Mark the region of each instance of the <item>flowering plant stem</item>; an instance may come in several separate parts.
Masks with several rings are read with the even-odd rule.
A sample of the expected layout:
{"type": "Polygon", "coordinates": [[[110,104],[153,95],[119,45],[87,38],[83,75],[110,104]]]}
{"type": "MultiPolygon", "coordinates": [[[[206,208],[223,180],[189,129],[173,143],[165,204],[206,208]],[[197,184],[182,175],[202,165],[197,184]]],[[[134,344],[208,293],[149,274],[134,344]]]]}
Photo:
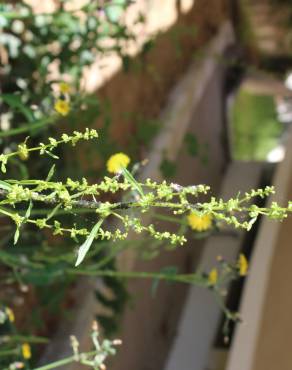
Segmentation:
{"type": "Polygon", "coordinates": [[[0,132],[0,138],[5,137],[9,137],[30,132],[36,129],[40,129],[45,127],[56,122],[59,118],[58,116],[50,116],[34,122],[33,124],[19,124],[19,127],[3,131],[0,132]]]}
{"type": "MultiPolygon", "coordinates": [[[[76,356],[74,355],[57,361],[40,367],[38,367],[31,370],[46,370],[55,369],[65,365],[69,364],[73,362],[76,362],[76,356]]],[[[97,351],[92,351],[82,354],[85,355],[87,357],[96,355],[97,353],[97,351]]]]}
{"type": "Polygon", "coordinates": [[[69,269],[65,271],[69,274],[78,275],[96,276],[101,277],[113,277],[126,279],[129,278],[136,278],[162,280],[184,283],[191,283],[198,286],[204,287],[208,287],[208,282],[206,278],[201,274],[196,273],[188,274],[177,274],[158,272],[148,272],[126,271],[104,270],[79,269],[69,269]]]}

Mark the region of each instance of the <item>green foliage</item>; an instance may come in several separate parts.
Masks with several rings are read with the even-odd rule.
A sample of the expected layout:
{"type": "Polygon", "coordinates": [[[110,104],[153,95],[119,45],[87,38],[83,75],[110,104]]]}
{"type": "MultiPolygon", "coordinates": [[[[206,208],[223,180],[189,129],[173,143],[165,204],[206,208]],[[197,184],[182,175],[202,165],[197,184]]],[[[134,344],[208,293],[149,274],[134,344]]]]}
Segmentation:
{"type": "MultiPolygon", "coordinates": [[[[110,299],[104,294],[102,290],[96,291],[96,295],[98,302],[102,304],[107,310],[110,309],[111,313],[110,315],[98,314],[96,318],[103,328],[106,336],[111,337],[119,331],[121,323],[121,318],[124,311],[124,306],[130,301],[130,297],[126,287],[126,281],[115,277],[104,277],[104,283],[108,292],[109,289],[111,295],[110,299]]],[[[111,270],[116,270],[115,261],[113,260],[107,264],[108,268],[111,268],[111,270]]]]}
{"type": "MultiPolygon", "coordinates": [[[[2,168],[8,178],[25,180],[37,177],[51,181],[55,172],[59,174],[59,178],[76,177],[82,172],[75,162],[72,166],[66,156],[66,150],[53,140],[56,136],[55,127],[68,126],[69,131],[80,130],[80,123],[90,126],[101,115],[106,115],[106,107],[100,105],[95,95],[87,96],[82,90],[80,82],[85,66],[89,66],[99,57],[113,53],[125,56],[123,40],[132,40],[136,37],[123,23],[125,19],[117,14],[115,4],[107,9],[101,9],[99,0],[85,2],[81,9],[67,11],[66,1],[59,1],[53,14],[36,14],[24,1],[16,4],[0,3],[1,53],[0,67],[1,71],[1,95],[0,99],[1,115],[0,121],[1,125],[0,139],[2,168]],[[61,117],[54,109],[54,105],[58,99],[68,101],[70,110],[67,117],[61,117]],[[64,95],[60,90],[60,84],[64,79],[64,75],[69,87],[69,92],[64,95]],[[30,149],[44,153],[35,162],[30,149]],[[52,161],[57,157],[62,158],[55,168],[52,161]],[[51,140],[45,148],[42,143],[47,143],[50,136],[51,140]],[[54,65],[54,74],[49,73],[54,65]],[[13,156],[5,155],[15,151],[13,156]]],[[[66,269],[73,266],[76,258],[68,239],[59,240],[57,249],[52,238],[47,242],[46,230],[35,233],[29,224],[25,228],[22,223],[28,216],[29,208],[19,203],[19,210],[23,213],[21,220],[15,214],[14,218],[18,226],[15,231],[12,225],[1,226],[1,261],[8,275],[1,280],[1,288],[6,289],[7,285],[20,284],[31,291],[40,287],[54,287],[53,291],[64,292],[66,300],[66,287],[70,289],[76,275],[65,274],[66,269]],[[19,249],[8,248],[13,240],[19,244],[19,249]]],[[[36,200],[31,210],[31,216],[37,216],[39,227],[45,223],[40,217],[45,216],[48,223],[56,215],[64,222],[74,224],[74,217],[83,222],[82,211],[74,209],[74,213],[66,212],[59,206],[49,208],[36,200]]],[[[98,145],[87,145],[88,156],[108,158],[117,145],[108,136],[109,121],[105,119],[105,126],[99,131],[103,138],[98,145]]],[[[87,261],[96,262],[98,247],[94,253],[90,252],[87,261]]],[[[130,5],[128,0],[118,6],[125,12],[130,5]]],[[[89,229],[93,220],[88,214],[85,219],[89,229]]],[[[7,184],[2,180],[0,189],[7,190],[7,184]]],[[[1,356],[0,366],[2,369],[6,360],[1,356]]],[[[48,297],[52,297],[50,289],[44,289],[48,297]]],[[[39,310],[39,321],[44,322],[41,310],[39,310]]],[[[41,304],[41,298],[39,293],[35,304],[41,304]]],[[[28,331],[35,331],[32,321],[28,331]]],[[[86,173],[83,168],[82,175],[89,174],[91,169],[86,173]]],[[[98,250],[105,248],[104,242],[98,250]]]]}
{"type": "Polygon", "coordinates": [[[235,101],[232,116],[233,123],[232,124],[233,154],[235,159],[246,160],[265,160],[268,152],[276,146],[281,132],[281,126],[277,119],[273,99],[272,97],[268,96],[253,95],[245,91],[239,91],[235,101]]]}
{"type": "MultiPolygon", "coordinates": [[[[164,249],[169,250],[186,243],[186,233],[189,227],[188,216],[193,213],[198,217],[211,217],[210,227],[218,229],[225,223],[248,231],[261,215],[277,220],[283,220],[292,209],[291,201],[286,207],[273,202],[270,207],[258,207],[255,199],[267,197],[275,191],[270,187],[251,191],[226,201],[209,196],[209,187],[205,185],[182,186],[168,181],[156,182],[149,179],[141,181],[136,173],[143,163],[134,163],[132,168],[122,168],[110,177],[102,167],[98,175],[96,168],[90,168],[87,173],[78,167],[74,158],[73,165],[69,166],[72,147],[78,144],[86,148],[86,161],[91,162],[98,157],[104,160],[122,149],[110,136],[111,108],[109,104],[100,105],[95,96],[88,96],[82,90],[80,83],[84,67],[89,67],[99,57],[114,53],[120,56],[126,68],[130,66],[130,59],[124,49],[126,42],[136,37],[125,25],[123,15],[132,2],[124,0],[106,3],[100,9],[100,1],[88,1],[79,9],[66,11],[67,0],[59,1],[54,13],[36,15],[26,3],[0,4],[1,56],[7,59],[1,68],[2,87],[0,143],[2,147],[0,158],[2,177],[0,181],[0,215],[1,219],[0,260],[3,267],[1,287],[19,287],[26,292],[32,285],[37,295],[37,307],[31,316],[38,326],[45,325],[39,305],[45,302],[49,310],[56,311],[66,292],[75,283],[78,276],[98,276],[114,294],[111,300],[99,289],[95,295],[103,305],[111,310],[112,317],[98,316],[110,335],[119,325],[119,320],[128,297],[124,281],[131,278],[151,278],[155,290],[159,281],[176,282],[194,284],[211,290],[220,303],[228,320],[238,320],[237,316],[224,306],[223,289],[228,282],[243,276],[242,267],[238,261],[231,263],[221,260],[216,271],[180,273],[175,266],[162,268],[159,272],[119,271],[115,266],[115,258],[121,252],[132,247],[142,258],[152,259],[164,249]],[[81,120],[87,128],[101,114],[105,122],[99,131],[100,140],[96,143],[97,133],[93,128],[78,129],[81,120]],[[177,224],[177,229],[172,232],[155,220],[177,224]],[[54,78],[48,71],[55,65],[54,78]],[[51,297],[49,287],[58,292],[51,297]],[[61,136],[54,131],[60,130],[66,128],[61,136]],[[65,75],[69,85],[62,86],[65,75]],[[130,238],[135,233],[141,238],[130,238]]],[[[46,338],[30,335],[20,335],[8,302],[0,302],[0,338],[1,342],[0,361],[1,369],[12,370],[19,368],[42,370],[54,369],[73,362],[102,370],[107,357],[114,354],[116,341],[100,340],[97,326],[94,322],[91,335],[94,351],[87,353],[80,353],[77,338],[71,338],[73,356],[35,369],[28,344],[47,343],[46,338]]],[[[139,156],[140,145],[147,148],[159,129],[159,122],[139,115],[134,140],[130,143],[131,151],[139,156]]],[[[187,153],[206,163],[206,147],[193,134],[187,134],[185,141],[187,153]]],[[[176,174],[176,164],[166,159],[161,164],[161,172],[169,179],[176,174]]],[[[192,38],[195,29],[177,29],[171,34],[180,55],[179,39],[182,33],[189,33],[192,38]]],[[[154,46],[152,38],[142,47],[142,56],[154,46]]],[[[137,23],[146,21],[140,13],[137,17],[137,23]]],[[[31,321],[23,332],[32,332],[31,321]]]]}
{"type": "Polygon", "coordinates": [[[203,165],[207,165],[208,161],[208,144],[206,143],[200,143],[196,135],[187,132],[184,138],[184,142],[186,149],[187,153],[192,157],[200,159],[200,160],[203,165]]]}
{"type": "Polygon", "coordinates": [[[187,133],[185,136],[184,140],[185,142],[187,151],[191,156],[196,157],[199,153],[199,144],[196,136],[190,133],[187,133]]]}
{"type": "MultiPolygon", "coordinates": [[[[94,350],[87,352],[80,352],[79,347],[79,342],[75,336],[71,336],[70,339],[73,355],[55,362],[48,365],[41,366],[34,369],[35,370],[47,370],[59,368],[64,366],[73,362],[77,363],[81,365],[85,365],[93,369],[99,369],[101,370],[106,369],[104,363],[107,358],[111,356],[115,355],[116,351],[115,347],[121,344],[121,340],[101,340],[99,330],[96,322],[93,322],[92,328],[91,339],[94,350]]],[[[26,366],[24,362],[19,361],[15,361],[3,370],[13,370],[22,369],[26,366]]],[[[18,352],[26,353],[22,346],[18,350],[18,352]]],[[[16,351],[12,352],[10,351],[10,355],[18,353],[16,351]]],[[[37,341],[39,338],[32,338],[32,341],[37,341]]],[[[25,343],[26,348],[30,348],[29,344],[25,343]]],[[[30,349],[28,349],[29,354],[30,349]]]]}
{"type": "MultiPolygon", "coordinates": [[[[195,199],[202,194],[208,194],[209,186],[200,185],[183,187],[177,184],[164,182],[158,183],[148,179],[144,182],[138,182],[126,168],[121,168],[120,176],[106,177],[99,183],[89,185],[85,178],[80,181],[74,181],[68,177],[65,183],[42,180],[7,180],[0,182],[2,199],[0,213],[11,219],[15,223],[18,240],[20,228],[29,223],[40,229],[50,229],[54,235],[63,235],[68,234],[71,238],[86,237],[85,241],[79,249],[76,266],[82,262],[95,238],[103,240],[123,240],[127,238],[130,230],[138,234],[145,233],[157,240],[166,240],[173,244],[182,244],[186,241],[185,237],[175,233],[163,232],[156,230],[153,224],[144,225],[141,216],[152,208],[168,210],[174,217],[194,212],[199,215],[210,214],[215,220],[222,221],[235,227],[249,230],[260,214],[270,218],[282,220],[291,209],[290,204],[286,207],[282,207],[273,202],[270,208],[259,207],[254,204],[250,206],[248,204],[253,198],[258,197],[264,198],[275,192],[272,187],[255,190],[225,201],[212,197],[208,202],[199,202],[195,199]],[[75,208],[93,210],[97,215],[98,221],[90,231],[86,227],[78,228],[76,222],[74,227],[63,226],[57,217],[58,211],[71,212],[75,208]],[[128,197],[127,201],[112,202],[97,200],[102,194],[114,194],[118,192],[132,193],[134,197],[128,197]],[[34,203],[44,203],[54,207],[52,210],[48,209],[47,217],[39,218],[30,217],[34,203]],[[118,227],[113,231],[102,228],[102,223],[111,216],[117,218],[122,224],[123,228],[118,227]],[[17,207],[27,204],[25,213],[18,212],[17,207]],[[136,215],[123,214],[125,210],[135,210],[136,215]],[[83,200],[84,196],[93,198],[93,200],[83,200]]],[[[25,148],[29,153],[37,151],[41,155],[47,153],[54,156],[51,151],[62,143],[70,143],[74,146],[80,139],[88,140],[97,138],[96,130],[87,130],[83,133],[76,132],[72,135],[63,134],[61,140],[49,139],[49,144],[41,144],[34,148],[25,148]]],[[[1,154],[0,159],[2,163],[2,172],[6,173],[6,166],[10,158],[20,154],[22,149],[5,155],[1,154]]]]}
{"type": "Polygon", "coordinates": [[[90,232],[89,236],[88,237],[83,244],[79,247],[77,259],[75,266],[77,266],[81,264],[89,250],[93,242],[95,237],[96,237],[101,226],[104,220],[102,217],[100,219],[95,225],[90,232]]]}
{"type": "Polygon", "coordinates": [[[160,125],[161,123],[157,120],[146,120],[141,117],[137,120],[137,129],[135,137],[137,144],[144,145],[148,148],[153,139],[159,131],[160,129],[160,125]]]}
{"type": "Polygon", "coordinates": [[[160,170],[164,178],[169,179],[173,178],[175,175],[177,171],[177,166],[175,162],[170,160],[166,158],[164,158],[161,163],[160,166],[160,170]]]}

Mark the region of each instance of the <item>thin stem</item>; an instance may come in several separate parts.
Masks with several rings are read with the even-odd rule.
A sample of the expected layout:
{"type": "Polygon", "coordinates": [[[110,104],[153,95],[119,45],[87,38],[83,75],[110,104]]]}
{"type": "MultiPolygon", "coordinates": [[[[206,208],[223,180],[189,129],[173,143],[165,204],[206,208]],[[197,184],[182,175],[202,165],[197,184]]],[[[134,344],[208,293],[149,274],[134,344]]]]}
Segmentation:
{"type": "Polygon", "coordinates": [[[178,274],[180,275],[152,272],[143,272],[125,271],[103,270],[97,270],[93,271],[81,269],[70,269],[66,270],[67,273],[75,275],[100,276],[98,277],[114,277],[126,279],[128,278],[149,279],[153,279],[170,281],[184,283],[192,283],[199,286],[208,286],[208,282],[206,278],[199,274],[178,274]]]}
{"type": "MultiPolygon", "coordinates": [[[[143,208],[143,204],[138,201],[127,201],[125,202],[120,202],[112,203],[109,207],[111,211],[116,210],[126,210],[132,208],[143,208]]],[[[95,209],[99,209],[103,202],[98,201],[78,200],[73,200],[70,204],[72,207],[77,208],[95,209]]],[[[48,198],[48,196],[42,195],[36,192],[31,192],[31,200],[35,201],[39,201],[45,203],[54,205],[55,204],[60,204],[61,200],[57,197],[48,198]]],[[[182,208],[180,203],[157,201],[152,203],[151,202],[151,207],[156,208],[167,208],[178,209],[182,208]]],[[[0,188],[0,197],[6,198],[8,191],[0,188]]],[[[188,208],[191,209],[195,208],[197,206],[194,204],[188,204],[188,208]]],[[[5,204],[5,200],[1,204],[5,204]]],[[[29,199],[25,200],[28,201],[29,199]]]]}
{"type": "Polygon", "coordinates": [[[19,350],[17,349],[9,349],[11,350],[6,350],[0,351],[0,357],[3,357],[12,355],[19,354],[19,350]]]}
{"type": "MultiPolygon", "coordinates": [[[[27,148],[27,151],[30,152],[39,151],[43,149],[48,149],[52,147],[52,145],[53,144],[49,143],[43,146],[39,146],[31,148],[27,148]]],[[[9,158],[20,154],[20,150],[14,152],[12,152],[6,155],[8,159],[9,158]]],[[[57,147],[59,145],[66,142],[64,141],[66,140],[62,139],[57,141],[56,140],[55,147],[57,147]]]]}
{"type": "Polygon", "coordinates": [[[49,339],[48,339],[44,337],[33,336],[17,335],[10,335],[12,336],[8,336],[9,342],[19,342],[24,343],[22,342],[35,343],[44,343],[44,344],[49,342],[49,339]]]}
{"type": "Polygon", "coordinates": [[[170,216],[154,213],[153,212],[152,216],[154,219],[158,219],[158,220],[170,222],[183,225],[187,225],[187,223],[177,219],[176,217],[170,216]]]}
{"type": "MultiPolygon", "coordinates": [[[[48,370],[57,368],[70,363],[75,362],[76,362],[76,356],[74,355],[69,357],[68,357],[58,361],[39,367],[32,369],[33,370],[48,370]]],[[[84,356],[89,357],[94,355],[98,352],[94,351],[90,351],[92,352],[83,353],[84,356]]],[[[77,362],[79,362],[78,360],[77,362]]]]}
{"type": "Polygon", "coordinates": [[[46,118],[38,121],[35,123],[32,122],[32,123],[25,125],[18,124],[20,125],[20,127],[12,129],[5,131],[1,131],[0,134],[0,138],[3,137],[8,137],[17,135],[21,134],[37,129],[39,129],[48,125],[52,124],[56,122],[56,118],[54,116],[52,117],[46,118]]]}

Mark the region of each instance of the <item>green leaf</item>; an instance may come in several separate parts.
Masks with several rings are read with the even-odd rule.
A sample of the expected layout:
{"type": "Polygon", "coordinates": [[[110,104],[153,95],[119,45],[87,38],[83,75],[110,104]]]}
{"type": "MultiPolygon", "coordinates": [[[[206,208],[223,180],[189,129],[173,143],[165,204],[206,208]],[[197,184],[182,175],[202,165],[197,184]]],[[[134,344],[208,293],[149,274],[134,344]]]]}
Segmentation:
{"type": "Polygon", "coordinates": [[[257,220],[257,217],[253,217],[248,223],[247,231],[250,231],[253,225],[257,220]]]}
{"type": "Polygon", "coordinates": [[[45,150],[45,152],[46,154],[54,159],[59,159],[59,157],[50,152],[51,151],[45,150]]]}
{"type": "Polygon", "coordinates": [[[50,180],[53,176],[55,172],[55,163],[50,169],[50,170],[47,176],[46,181],[50,181],[50,180]]]}
{"type": "Polygon", "coordinates": [[[33,204],[31,200],[30,201],[30,202],[27,210],[25,214],[25,220],[27,220],[30,216],[33,204]]]}
{"type": "Polygon", "coordinates": [[[27,107],[21,100],[21,96],[20,95],[12,94],[2,94],[1,97],[1,99],[13,109],[15,109],[21,112],[29,122],[33,122],[34,120],[34,118],[32,110],[27,107]]]}
{"type": "Polygon", "coordinates": [[[157,121],[151,120],[141,120],[138,125],[137,128],[136,136],[138,140],[147,146],[149,145],[160,129],[160,123],[157,119],[157,121]]]}
{"type": "Polygon", "coordinates": [[[19,238],[20,234],[19,227],[17,227],[14,235],[14,244],[15,246],[19,238]]]}
{"type": "Polygon", "coordinates": [[[101,218],[95,225],[91,231],[88,237],[83,244],[79,247],[77,259],[75,266],[76,266],[80,265],[90,248],[98,232],[98,231],[102,224],[104,220],[104,218],[101,218]]]}
{"type": "Polygon", "coordinates": [[[133,187],[137,190],[139,194],[143,197],[144,195],[142,188],[138,182],[135,179],[129,171],[125,168],[124,169],[123,167],[122,172],[124,176],[133,187]]]}
{"type": "Polygon", "coordinates": [[[176,173],[177,169],[176,163],[165,158],[161,163],[160,166],[160,170],[163,176],[168,179],[174,177],[176,173]]]}
{"type": "Polygon", "coordinates": [[[28,207],[28,209],[26,211],[25,216],[20,225],[17,226],[14,236],[14,244],[15,246],[19,238],[20,234],[20,227],[21,227],[23,223],[25,223],[28,218],[30,217],[31,211],[33,204],[31,200],[28,207]]]}
{"type": "Polygon", "coordinates": [[[6,173],[6,164],[5,166],[4,162],[2,162],[1,167],[1,171],[4,173],[6,173]]]}
{"type": "Polygon", "coordinates": [[[154,46],[155,44],[153,39],[149,39],[151,40],[147,40],[142,46],[141,54],[142,53],[144,55],[148,53],[154,46]]]}
{"type": "Polygon", "coordinates": [[[47,220],[51,219],[61,207],[62,205],[63,204],[58,204],[48,215],[46,219],[47,220]]]}
{"type": "Polygon", "coordinates": [[[30,201],[23,220],[21,224],[17,226],[15,231],[14,236],[13,244],[15,245],[18,241],[20,235],[20,231],[19,231],[21,226],[29,217],[31,212],[32,206],[32,201],[30,201]]]}
{"type": "Polygon", "coordinates": [[[198,155],[199,151],[199,144],[197,138],[194,134],[188,133],[187,133],[184,138],[184,143],[185,143],[188,154],[194,157],[198,155]]]}
{"type": "Polygon", "coordinates": [[[11,185],[7,183],[4,181],[0,180],[0,187],[1,189],[9,191],[11,189],[11,185]]]}

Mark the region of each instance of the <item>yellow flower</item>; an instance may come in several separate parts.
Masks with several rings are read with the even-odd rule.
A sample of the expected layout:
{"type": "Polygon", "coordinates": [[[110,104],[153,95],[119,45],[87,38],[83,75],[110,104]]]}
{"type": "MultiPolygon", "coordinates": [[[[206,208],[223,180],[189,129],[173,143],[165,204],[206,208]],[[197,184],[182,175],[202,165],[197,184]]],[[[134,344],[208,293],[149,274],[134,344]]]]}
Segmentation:
{"type": "Polygon", "coordinates": [[[125,168],[129,165],[130,161],[130,159],[126,154],[122,153],[118,153],[111,156],[106,163],[108,172],[113,173],[115,174],[119,172],[124,168],[125,168]]]}
{"type": "Polygon", "coordinates": [[[200,216],[193,212],[191,212],[188,216],[187,218],[189,226],[194,230],[201,232],[210,229],[212,225],[212,216],[211,214],[207,214],[200,216]]]}
{"type": "Polygon", "coordinates": [[[61,82],[59,85],[60,92],[63,94],[66,94],[70,92],[70,85],[64,82],[61,82]]]}
{"type": "Polygon", "coordinates": [[[64,100],[60,99],[58,99],[55,104],[54,107],[57,112],[63,116],[69,115],[68,114],[70,110],[70,107],[68,102],[64,100]]]}
{"type": "Polygon", "coordinates": [[[7,307],[5,311],[6,311],[6,315],[7,315],[9,321],[12,323],[15,321],[15,316],[13,310],[8,307],[7,307]]]}
{"type": "Polygon", "coordinates": [[[213,286],[214,285],[217,283],[218,279],[218,273],[216,268],[213,268],[210,272],[208,276],[208,283],[213,286]]]}
{"type": "Polygon", "coordinates": [[[239,270],[239,274],[240,276],[244,276],[247,275],[248,269],[248,262],[246,258],[243,254],[240,254],[237,265],[239,270]]]}
{"type": "Polygon", "coordinates": [[[30,359],[31,357],[31,348],[29,344],[28,343],[24,343],[22,346],[22,355],[24,359],[30,359]]]}

